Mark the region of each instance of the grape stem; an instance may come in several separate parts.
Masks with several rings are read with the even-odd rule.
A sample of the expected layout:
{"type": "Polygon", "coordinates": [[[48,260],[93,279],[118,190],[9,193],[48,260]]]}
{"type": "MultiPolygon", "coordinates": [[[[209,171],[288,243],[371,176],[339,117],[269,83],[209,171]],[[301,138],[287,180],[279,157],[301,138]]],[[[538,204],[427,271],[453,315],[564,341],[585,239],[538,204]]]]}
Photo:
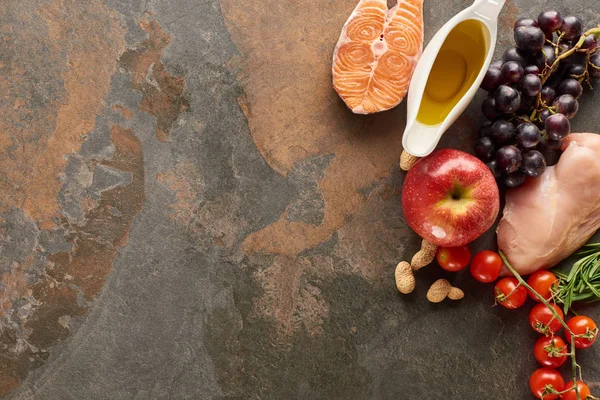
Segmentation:
{"type": "MultiPolygon", "coordinates": [[[[576,361],[576,353],[575,340],[576,336],[563,319],[559,315],[549,302],[529,285],[511,265],[502,251],[498,252],[505,265],[519,282],[522,285],[535,295],[535,297],[549,309],[554,316],[571,336],[571,351],[569,355],[571,357],[572,365],[572,371],[573,385],[576,395],[576,400],[582,400],[579,391],[577,383],[577,370],[579,366],[576,361]]],[[[599,28],[598,32],[600,32],[599,28]]]]}
{"type": "Polygon", "coordinates": [[[579,50],[584,43],[586,36],[600,34],[600,25],[597,27],[589,30],[582,35],[579,40],[572,48],[565,52],[559,55],[547,71],[544,71],[541,78],[542,84],[544,84],[550,76],[557,68],[561,60],[566,58],[573,54],[578,50],[579,50]]]}
{"type": "MultiPolygon", "coordinates": [[[[546,67],[540,77],[543,86],[552,74],[558,67],[560,61],[570,56],[579,50],[584,43],[586,37],[590,35],[600,35],[600,25],[597,27],[589,30],[583,34],[581,36],[577,43],[570,49],[559,55],[557,55],[556,59],[550,67],[546,66],[546,67]]],[[[541,97],[541,91],[536,98],[536,104],[533,112],[530,119],[533,120],[537,115],[540,108],[543,104],[541,97]]],[[[553,43],[556,52],[558,52],[558,45],[563,35],[560,35],[556,45],[553,43]]]]}

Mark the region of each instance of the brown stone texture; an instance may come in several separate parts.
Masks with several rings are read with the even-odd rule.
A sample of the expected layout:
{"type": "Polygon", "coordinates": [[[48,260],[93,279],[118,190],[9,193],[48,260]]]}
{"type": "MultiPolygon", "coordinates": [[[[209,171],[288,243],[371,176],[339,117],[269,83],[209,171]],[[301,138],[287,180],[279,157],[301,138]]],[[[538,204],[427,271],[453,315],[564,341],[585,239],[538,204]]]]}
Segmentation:
{"type": "MultiPolygon", "coordinates": [[[[421,242],[404,222],[400,202],[404,174],[398,166],[406,106],[370,116],[352,115],[331,87],[331,57],[341,29],[357,0],[292,0],[4,0],[0,8],[0,397],[15,399],[416,399],[528,399],[527,378],[537,366],[530,352],[536,337],[525,321],[530,305],[514,312],[495,307],[490,287],[476,283],[468,272],[449,274],[433,265],[418,271],[416,292],[400,297],[394,284],[394,266],[412,256],[421,242]],[[428,286],[440,277],[466,292],[463,300],[432,305],[425,298],[428,286]]],[[[470,151],[483,118],[479,109],[481,94],[442,139],[440,146],[470,151]]],[[[501,19],[497,59],[512,42],[512,25],[517,17],[534,16],[553,3],[507,0],[501,19]]],[[[446,21],[470,4],[471,0],[424,0],[425,43],[446,21]]],[[[573,130],[597,131],[597,91],[586,91],[573,130]]],[[[584,18],[587,27],[600,21],[600,10],[592,0],[577,0],[554,7],[584,18]]],[[[597,347],[581,354],[584,379],[598,390],[597,347]]],[[[496,245],[493,229],[471,245],[472,252],[496,245]]],[[[579,307],[579,311],[600,319],[597,307],[579,307]]]]}

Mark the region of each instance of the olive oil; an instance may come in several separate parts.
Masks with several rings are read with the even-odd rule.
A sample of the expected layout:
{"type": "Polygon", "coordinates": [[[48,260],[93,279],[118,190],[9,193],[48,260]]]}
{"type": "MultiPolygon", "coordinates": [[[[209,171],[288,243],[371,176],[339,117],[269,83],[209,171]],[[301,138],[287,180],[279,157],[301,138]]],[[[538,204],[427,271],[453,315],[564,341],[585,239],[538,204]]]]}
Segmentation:
{"type": "Polygon", "coordinates": [[[485,60],[489,43],[486,37],[487,29],[480,21],[471,19],[462,22],[453,29],[444,42],[436,58],[428,79],[417,117],[418,121],[426,125],[437,125],[443,122],[448,115],[472,85],[480,72],[485,60]]]}

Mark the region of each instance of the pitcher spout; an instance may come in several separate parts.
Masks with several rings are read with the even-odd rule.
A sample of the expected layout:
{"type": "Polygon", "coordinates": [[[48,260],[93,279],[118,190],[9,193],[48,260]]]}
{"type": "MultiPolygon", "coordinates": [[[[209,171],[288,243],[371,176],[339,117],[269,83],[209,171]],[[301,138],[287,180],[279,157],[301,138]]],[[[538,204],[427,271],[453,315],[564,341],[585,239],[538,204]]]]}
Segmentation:
{"type": "Polygon", "coordinates": [[[439,140],[443,133],[442,127],[441,125],[433,126],[423,124],[416,120],[415,120],[408,124],[403,137],[403,141],[404,149],[411,154],[418,157],[423,157],[431,153],[435,148],[439,140]]]}

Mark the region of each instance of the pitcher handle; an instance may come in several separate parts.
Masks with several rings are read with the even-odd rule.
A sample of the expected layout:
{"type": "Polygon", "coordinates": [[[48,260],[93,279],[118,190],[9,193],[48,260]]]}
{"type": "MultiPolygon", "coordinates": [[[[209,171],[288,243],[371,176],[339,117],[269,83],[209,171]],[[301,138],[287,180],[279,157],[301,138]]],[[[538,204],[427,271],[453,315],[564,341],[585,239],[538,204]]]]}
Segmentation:
{"type": "Polygon", "coordinates": [[[472,7],[475,13],[481,17],[488,20],[497,20],[498,16],[504,5],[506,0],[475,0],[475,1],[472,7]]]}

